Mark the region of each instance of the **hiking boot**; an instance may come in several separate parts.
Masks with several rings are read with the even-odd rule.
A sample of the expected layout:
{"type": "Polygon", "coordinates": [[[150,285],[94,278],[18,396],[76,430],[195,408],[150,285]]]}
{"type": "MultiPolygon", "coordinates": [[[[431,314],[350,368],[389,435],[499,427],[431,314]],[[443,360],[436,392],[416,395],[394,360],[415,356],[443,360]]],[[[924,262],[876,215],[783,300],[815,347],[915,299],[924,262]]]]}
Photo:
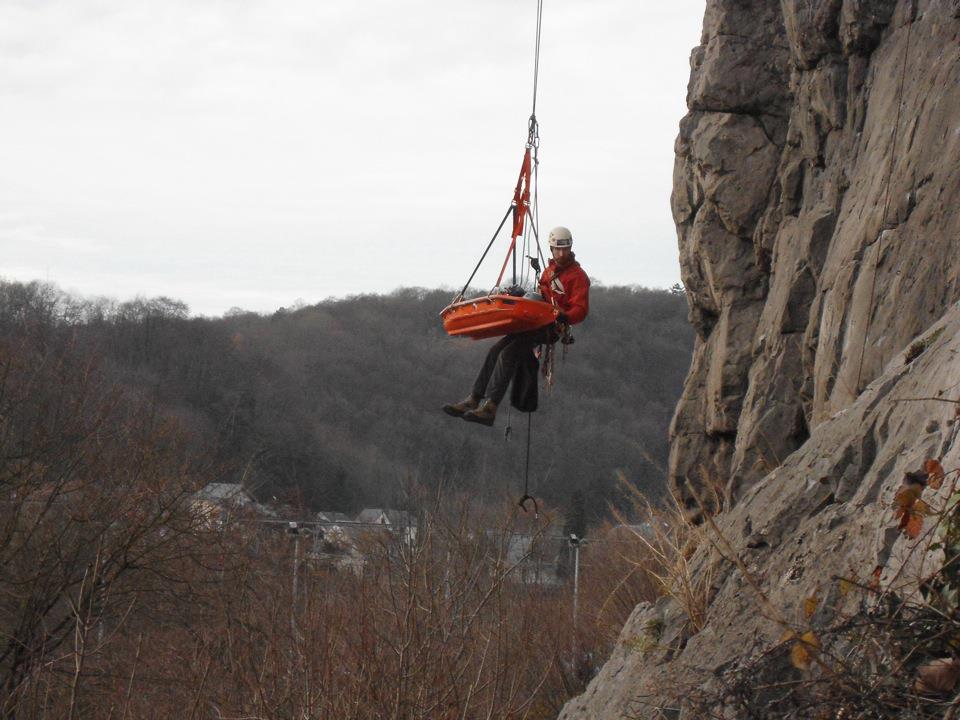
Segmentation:
{"type": "Polygon", "coordinates": [[[452,404],[445,404],[442,408],[445,413],[454,417],[463,417],[465,413],[478,408],[479,402],[479,398],[471,394],[464,400],[458,403],[452,404]]]}
{"type": "Polygon", "coordinates": [[[493,426],[495,420],[498,404],[487,398],[477,409],[466,412],[462,415],[463,419],[469,422],[477,423],[489,426],[493,426]]]}

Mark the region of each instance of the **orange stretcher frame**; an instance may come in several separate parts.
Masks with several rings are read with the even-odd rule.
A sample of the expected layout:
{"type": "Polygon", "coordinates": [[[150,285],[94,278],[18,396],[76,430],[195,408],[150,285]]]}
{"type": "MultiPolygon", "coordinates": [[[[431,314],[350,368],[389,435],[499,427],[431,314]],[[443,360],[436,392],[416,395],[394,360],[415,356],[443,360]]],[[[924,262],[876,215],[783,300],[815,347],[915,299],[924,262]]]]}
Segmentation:
{"type": "Polygon", "coordinates": [[[560,311],[557,307],[544,301],[503,294],[494,294],[456,302],[446,307],[440,314],[446,331],[449,335],[468,337],[478,340],[537,329],[554,323],[560,311]]]}

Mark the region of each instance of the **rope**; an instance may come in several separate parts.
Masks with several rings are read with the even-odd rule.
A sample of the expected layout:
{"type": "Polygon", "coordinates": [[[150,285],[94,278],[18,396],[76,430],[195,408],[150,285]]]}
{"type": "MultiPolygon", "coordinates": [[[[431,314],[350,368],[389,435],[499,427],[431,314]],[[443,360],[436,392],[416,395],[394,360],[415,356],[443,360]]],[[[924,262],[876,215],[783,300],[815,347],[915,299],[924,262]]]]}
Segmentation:
{"type": "Polygon", "coordinates": [[[511,214],[513,210],[512,202],[508,209],[474,269],[460,293],[454,298],[454,302],[464,297],[466,291],[499,234],[503,227],[507,219],[511,214]]]}
{"type": "Polygon", "coordinates": [[[527,413],[528,420],[524,482],[524,493],[518,504],[524,512],[529,511],[525,504],[529,501],[532,501],[535,514],[535,518],[539,519],[539,507],[536,499],[529,494],[529,481],[530,455],[532,428],[532,413],[527,413]]]}
{"type": "MultiPolygon", "coordinates": [[[[517,265],[517,254],[514,250],[512,257],[512,284],[515,288],[518,284],[517,265]]],[[[519,208],[518,212],[523,212],[523,210],[519,208]]]]}
{"type": "MultiPolygon", "coordinates": [[[[532,147],[533,194],[532,207],[527,209],[530,226],[537,244],[537,255],[540,261],[541,267],[545,270],[547,265],[539,242],[539,198],[538,194],[539,188],[538,174],[539,166],[538,152],[540,144],[539,131],[539,125],[534,114],[530,117],[530,129],[528,141],[532,147]]],[[[539,30],[538,32],[538,45],[539,43],[539,30]]],[[[536,277],[535,282],[540,279],[536,277]]]]}
{"type": "MultiPolygon", "coordinates": [[[[454,302],[462,298],[483,262],[511,212],[527,214],[537,226],[534,230],[538,246],[538,255],[542,261],[543,256],[539,243],[538,224],[539,220],[538,205],[538,168],[539,128],[536,116],[536,104],[538,84],[541,32],[542,22],[543,0],[538,0],[537,13],[532,110],[528,125],[528,137],[527,146],[531,151],[530,156],[533,166],[533,206],[534,210],[531,215],[529,207],[520,207],[512,203],[462,290],[454,299],[454,302]]],[[[517,268],[517,260],[514,241],[511,246],[495,286],[499,288],[508,261],[512,258],[512,273],[514,286],[518,285],[517,268]]],[[[521,180],[525,170],[521,169],[521,180]]],[[[525,229],[524,242],[527,238],[525,229]]]]}
{"type": "Polygon", "coordinates": [[[544,347],[542,358],[542,371],[545,381],[545,388],[548,392],[553,389],[554,381],[554,369],[555,345],[549,344],[544,347]]]}
{"type": "MultiPolygon", "coordinates": [[[[542,269],[546,269],[546,261],[539,240],[539,198],[538,193],[539,187],[538,176],[539,164],[538,153],[540,144],[539,127],[535,114],[532,114],[528,122],[528,135],[527,148],[531,151],[530,156],[532,169],[531,188],[532,200],[524,210],[528,222],[524,229],[524,236],[523,255],[528,259],[532,259],[530,252],[532,246],[529,240],[531,231],[537,246],[537,255],[542,269]]],[[[529,275],[530,266],[527,267],[528,272],[524,274],[524,283],[529,275]]],[[[540,276],[534,278],[534,290],[536,290],[536,283],[540,276]]]]}
{"type": "Polygon", "coordinates": [[[531,219],[534,234],[537,245],[537,253],[543,270],[546,270],[547,266],[547,261],[540,244],[538,228],[539,220],[538,215],[535,219],[532,215],[528,215],[531,219]]]}
{"type": "Polygon", "coordinates": [[[541,32],[542,18],[543,0],[538,0],[536,32],[534,72],[532,111],[531,115],[535,117],[536,111],[536,104],[538,84],[538,78],[541,32]]]}
{"type": "MultiPolygon", "coordinates": [[[[529,257],[531,242],[530,238],[531,232],[529,225],[525,225],[523,238],[522,251],[522,255],[525,259],[529,257]]],[[[529,262],[525,267],[521,276],[519,285],[522,287],[527,288],[530,281],[531,269],[529,262]]]]}
{"type": "MultiPolygon", "coordinates": [[[[532,213],[529,208],[522,209],[528,216],[533,226],[533,233],[537,243],[538,257],[543,261],[543,255],[539,244],[538,181],[538,171],[539,127],[536,117],[536,107],[538,84],[542,21],[543,0],[538,0],[537,11],[532,106],[531,114],[528,124],[528,147],[532,149],[531,157],[533,168],[533,190],[532,213]]],[[[529,227],[525,231],[523,256],[529,257],[529,227]]]]}
{"type": "Polygon", "coordinates": [[[877,240],[877,250],[874,263],[871,284],[870,301],[865,329],[862,342],[856,382],[856,389],[857,393],[861,392],[861,382],[867,339],[872,322],[872,318],[876,299],[876,282],[878,269],[883,250],[883,236],[886,229],[890,197],[890,186],[896,153],[901,113],[903,91],[909,55],[912,26],[914,21],[915,6],[911,5],[912,10],[908,26],[897,98],[897,108],[890,160],[887,173],[881,231],[877,240]]]}
{"type": "MultiPolygon", "coordinates": [[[[541,263],[541,267],[546,270],[546,263],[539,240],[539,202],[538,193],[539,187],[538,176],[539,162],[538,158],[539,140],[539,126],[536,116],[536,104],[543,0],[538,0],[535,59],[534,68],[534,83],[532,113],[528,125],[528,145],[532,150],[531,157],[533,168],[533,197],[531,206],[524,209],[529,221],[525,234],[524,255],[528,257],[529,235],[532,233],[537,246],[537,256],[541,263]]],[[[527,502],[532,501],[535,518],[539,520],[539,508],[536,498],[530,495],[529,489],[530,460],[532,432],[532,413],[527,412],[528,422],[525,455],[524,484],[523,495],[518,503],[523,512],[528,512],[527,502]]],[[[534,282],[538,281],[540,277],[535,277],[534,282]]]]}
{"type": "MultiPolygon", "coordinates": [[[[528,222],[525,227],[524,236],[523,254],[530,261],[522,279],[523,284],[527,283],[532,274],[534,256],[531,255],[534,241],[537,251],[536,257],[542,270],[546,269],[547,263],[540,244],[539,237],[538,186],[538,170],[537,149],[539,145],[539,137],[537,136],[532,158],[533,166],[533,197],[532,206],[526,209],[528,222]],[[533,242],[529,239],[532,233],[533,242]]],[[[539,273],[532,278],[533,291],[536,291],[539,278],[539,273]]]]}
{"type": "Polygon", "coordinates": [[[526,445],[525,460],[524,494],[527,494],[529,490],[529,478],[530,456],[531,440],[532,418],[532,413],[528,412],[527,414],[528,418],[527,439],[526,445]]]}

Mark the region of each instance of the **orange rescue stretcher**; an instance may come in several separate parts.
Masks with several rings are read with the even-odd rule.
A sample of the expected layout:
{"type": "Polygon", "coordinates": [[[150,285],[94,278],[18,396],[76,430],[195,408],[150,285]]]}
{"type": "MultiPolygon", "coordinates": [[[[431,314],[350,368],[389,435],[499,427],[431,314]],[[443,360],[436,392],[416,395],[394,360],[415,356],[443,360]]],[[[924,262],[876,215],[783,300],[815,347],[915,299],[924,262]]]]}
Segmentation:
{"type": "Polygon", "coordinates": [[[537,329],[553,323],[559,314],[559,308],[541,300],[504,294],[492,294],[453,303],[440,312],[446,332],[452,336],[462,336],[474,339],[483,339],[537,329]]]}

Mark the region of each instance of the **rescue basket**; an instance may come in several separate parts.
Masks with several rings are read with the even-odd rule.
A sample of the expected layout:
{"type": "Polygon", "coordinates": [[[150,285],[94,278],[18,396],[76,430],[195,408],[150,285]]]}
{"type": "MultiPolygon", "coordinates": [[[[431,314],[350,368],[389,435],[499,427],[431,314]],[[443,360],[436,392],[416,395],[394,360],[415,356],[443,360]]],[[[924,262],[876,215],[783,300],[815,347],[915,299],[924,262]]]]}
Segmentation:
{"type": "Polygon", "coordinates": [[[448,306],[440,313],[446,331],[449,335],[482,339],[538,329],[555,322],[560,311],[556,306],[540,300],[503,294],[493,294],[455,302],[448,306]]]}

